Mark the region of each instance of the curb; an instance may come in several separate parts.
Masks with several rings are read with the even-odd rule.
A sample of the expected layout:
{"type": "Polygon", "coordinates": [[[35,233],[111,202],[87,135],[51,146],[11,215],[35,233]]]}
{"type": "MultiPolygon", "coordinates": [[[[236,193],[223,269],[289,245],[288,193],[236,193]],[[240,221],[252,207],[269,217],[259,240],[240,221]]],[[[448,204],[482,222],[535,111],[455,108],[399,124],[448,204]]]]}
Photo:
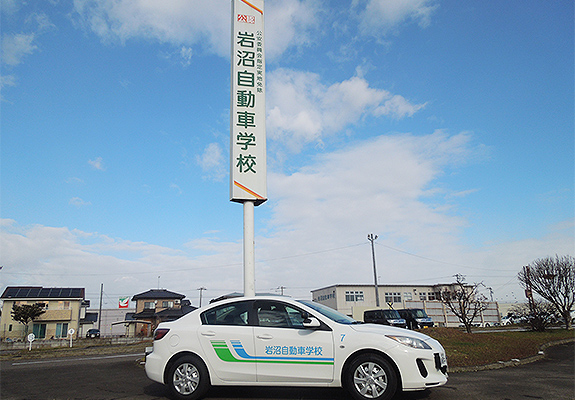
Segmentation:
{"type": "Polygon", "coordinates": [[[540,350],[538,354],[524,359],[513,359],[509,361],[500,361],[496,363],[488,364],[479,366],[461,367],[457,367],[449,368],[449,373],[474,372],[488,370],[495,370],[510,367],[514,367],[531,363],[545,358],[545,354],[544,352],[547,348],[558,345],[575,342],[575,338],[569,338],[546,343],[540,346],[540,350]]]}

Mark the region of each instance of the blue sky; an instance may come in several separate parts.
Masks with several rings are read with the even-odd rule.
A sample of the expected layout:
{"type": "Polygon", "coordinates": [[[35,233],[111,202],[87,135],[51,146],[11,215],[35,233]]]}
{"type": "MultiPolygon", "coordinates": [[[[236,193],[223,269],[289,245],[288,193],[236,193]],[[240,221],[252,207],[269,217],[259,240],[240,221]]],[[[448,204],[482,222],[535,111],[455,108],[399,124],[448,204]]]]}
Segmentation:
{"type": "MultiPolygon", "coordinates": [[[[375,233],[379,284],[427,284],[451,282],[455,273],[464,274],[469,282],[483,282],[499,301],[524,301],[516,276],[522,266],[540,257],[574,254],[573,2],[499,1],[466,2],[433,0],[375,1],[266,0],[265,5],[268,201],[256,208],[256,291],[271,292],[282,285],[289,296],[310,297],[310,290],[338,283],[373,283],[368,233],[375,233]]],[[[207,298],[242,289],[242,206],[229,201],[230,5],[229,0],[152,2],[119,0],[33,1],[2,0],[1,143],[1,285],[85,286],[89,298],[97,303],[100,285],[104,284],[105,306],[116,307],[117,299],[159,287],[185,294],[197,305],[201,285],[207,298]]]]}

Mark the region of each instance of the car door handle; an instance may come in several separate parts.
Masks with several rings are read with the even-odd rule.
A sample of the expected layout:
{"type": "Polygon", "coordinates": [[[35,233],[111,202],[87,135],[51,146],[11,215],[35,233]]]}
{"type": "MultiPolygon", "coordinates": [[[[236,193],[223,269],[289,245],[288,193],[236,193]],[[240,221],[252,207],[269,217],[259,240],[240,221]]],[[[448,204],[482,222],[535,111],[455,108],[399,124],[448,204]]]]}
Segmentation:
{"type": "Polygon", "coordinates": [[[263,334],[261,335],[260,335],[255,336],[259,339],[265,340],[269,340],[273,339],[273,336],[269,334],[263,334]]]}
{"type": "Polygon", "coordinates": [[[208,331],[200,333],[204,336],[211,337],[216,336],[216,332],[212,331],[208,331]]]}

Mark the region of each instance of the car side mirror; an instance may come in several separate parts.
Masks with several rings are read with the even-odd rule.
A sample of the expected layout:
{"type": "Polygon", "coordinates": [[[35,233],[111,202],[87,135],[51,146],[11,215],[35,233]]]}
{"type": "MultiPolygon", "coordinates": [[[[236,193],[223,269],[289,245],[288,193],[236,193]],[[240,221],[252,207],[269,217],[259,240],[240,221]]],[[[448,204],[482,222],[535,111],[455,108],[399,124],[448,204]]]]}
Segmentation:
{"type": "Polygon", "coordinates": [[[311,329],[315,328],[319,328],[321,325],[320,321],[314,317],[308,316],[303,322],[304,329],[305,328],[311,329]]]}

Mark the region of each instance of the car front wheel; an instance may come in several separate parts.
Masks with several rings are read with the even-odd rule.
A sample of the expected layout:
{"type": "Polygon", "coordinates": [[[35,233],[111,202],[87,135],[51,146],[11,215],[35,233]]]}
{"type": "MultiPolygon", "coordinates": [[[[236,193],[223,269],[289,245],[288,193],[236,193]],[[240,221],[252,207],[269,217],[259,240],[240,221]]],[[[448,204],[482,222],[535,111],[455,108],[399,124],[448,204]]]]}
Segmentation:
{"type": "Polygon", "coordinates": [[[359,356],[351,362],[344,378],[345,387],[355,399],[360,400],[372,399],[381,400],[388,400],[392,398],[396,392],[398,381],[396,372],[387,360],[381,356],[376,354],[365,354],[359,356]]]}
{"type": "Polygon", "coordinates": [[[178,359],[170,368],[167,381],[169,388],[173,398],[181,400],[191,400],[201,398],[208,390],[210,386],[209,379],[209,375],[206,366],[198,357],[192,356],[185,356],[178,359]]]}

